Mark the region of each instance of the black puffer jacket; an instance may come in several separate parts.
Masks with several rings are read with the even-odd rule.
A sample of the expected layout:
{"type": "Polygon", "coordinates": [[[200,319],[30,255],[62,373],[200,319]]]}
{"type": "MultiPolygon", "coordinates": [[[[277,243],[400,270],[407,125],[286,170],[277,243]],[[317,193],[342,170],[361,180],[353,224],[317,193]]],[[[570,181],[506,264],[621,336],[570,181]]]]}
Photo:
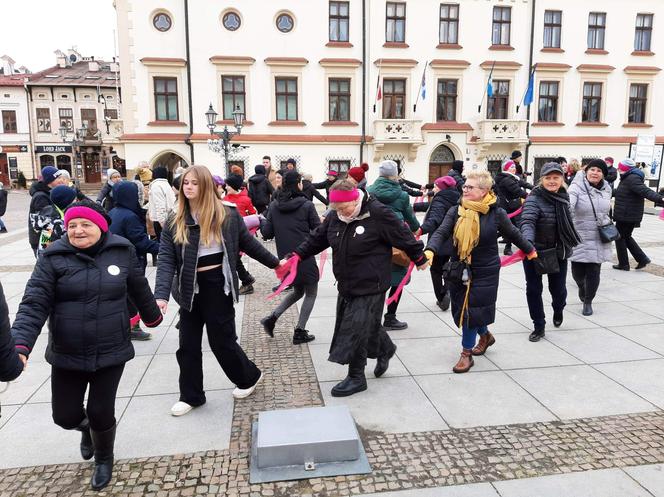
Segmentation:
{"type": "Polygon", "coordinates": [[[362,206],[357,219],[349,223],[342,222],[335,211],[331,211],[323,223],[294,251],[304,259],[319,253],[328,247],[332,247],[333,255],[333,271],[338,284],[338,290],[341,295],[350,296],[372,295],[386,292],[390,286],[392,246],[405,251],[411,260],[420,265],[424,262],[423,243],[416,240],[409,230],[390,208],[363,193],[362,206]]]}
{"type": "Polygon", "coordinates": [[[525,190],[521,188],[519,178],[506,172],[501,172],[496,175],[495,180],[494,188],[496,195],[498,198],[498,206],[502,208],[508,213],[514,212],[520,208],[522,203],[520,199],[526,198],[527,194],[525,190]]]}
{"type": "Polygon", "coordinates": [[[134,357],[134,350],[129,337],[130,326],[127,305],[128,295],[137,307],[146,326],[157,326],[163,319],[131,243],[121,237],[106,233],[95,256],[90,256],[73,247],[66,237],[56,241],[42,253],[27,284],[12,330],[18,352],[28,355],[33,348],[45,322],[49,319],[49,338],[45,359],[55,367],[79,371],[92,371],[125,363],[134,357]]]}
{"type": "Polygon", "coordinates": [[[450,169],[450,170],[447,175],[455,179],[456,183],[456,187],[457,191],[461,194],[463,190],[463,186],[465,183],[465,178],[463,177],[461,173],[454,169],[450,169]]]}
{"type": "Polygon", "coordinates": [[[608,166],[607,164],[608,173],[606,177],[603,179],[609,183],[612,188],[614,187],[614,183],[617,179],[618,175],[618,170],[613,166],[608,166]]]}
{"type": "Polygon", "coordinates": [[[23,365],[18,356],[14,341],[10,332],[10,325],[8,309],[2,285],[0,283],[0,381],[6,382],[15,380],[21,373],[23,369],[23,365]]]}
{"type": "Polygon", "coordinates": [[[115,207],[115,202],[113,196],[113,185],[106,182],[102,187],[96,198],[96,202],[101,205],[108,212],[115,207]]]}
{"type": "Polygon", "coordinates": [[[260,211],[270,203],[270,199],[274,190],[272,185],[264,174],[253,174],[248,180],[248,194],[251,199],[253,205],[260,211]]]}
{"type": "MultiPolygon", "coordinates": [[[[534,244],[537,250],[542,250],[556,248],[559,259],[565,259],[571,255],[571,249],[565,250],[559,236],[555,205],[544,198],[542,194],[542,186],[535,187],[523,205],[523,210],[520,216],[519,227],[521,231],[527,240],[534,244]]],[[[569,198],[565,189],[561,188],[560,193],[569,198]]]]}
{"type": "MultiPolygon", "coordinates": [[[[312,230],[316,229],[321,223],[315,205],[303,195],[287,198],[282,195],[270,204],[265,221],[261,225],[261,233],[267,239],[275,238],[279,258],[284,258],[287,254],[291,253],[305,240],[312,230]]],[[[295,285],[305,285],[318,283],[319,277],[319,271],[314,257],[310,257],[299,264],[296,278],[294,282],[295,285]]]]}
{"type": "Polygon", "coordinates": [[[613,218],[616,222],[631,223],[638,225],[642,221],[644,210],[644,199],[647,199],[657,204],[662,203],[663,197],[645,185],[644,180],[644,173],[639,169],[633,168],[622,175],[618,186],[615,191],[615,203],[613,213],[613,218]]]}
{"type": "Polygon", "coordinates": [[[311,181],[307,180],[302,180],[302,186],[303,184],[302,192],[308,200],[313,201],[314,196],[325,205],[329,204],[328,200],[322,195],[321,195],[313,185],[311,181]]]}
{"type": "MultiPolygon", "coordinates": [[[[175,215],[171,214],[162,232],[160,240],[159,261],[157,271],[155,290],[155,298],[168,301],[171,293],[171,288],[174,283],[178,286],[175,290],[176,299],[181,308],[191,311],[196,285],[196,270],[200,237],[200,228],[190,215],[186,216],[189,229],[189,243],[183,246],[174,240],[174,229],[171,224],[175,215]]],[[[233,280],[232,285],[232,291],[235,302],[239,293],[239,287],[236,269],[240,251],[244,252],[265,266],[275,269],[279,264],[279,260],[263,247],[261,243],[253,236],[249,232],[234,204],[223,202],[226,209],[226,217],[222,229],[222,236],[224,247],[224,262],[229,264],[233,280]]]]}
{"type": "Polygon", "coordinates": [[[41,181],[33,183],[29,191],[31,198],[29,209],[28,226],[29,243],[33,249],[37,249],[39,245],[40,232],[33,229],[32,226],[36,226],[36,218],[44,207],[52,204],[50,200],[50,193],[51,189],[41,181]]]}
{"type": "Polygon", "coordinates": [[[428,209],[421,227],[423,234],[433,233],[440,225],[443,221],[448,210],[459,202],[460,196],[459,192],[453,188],[446,188],[436,193],[432,198],[429,204],[429,209],[428,209]]]}
{"type": "MultiPolygon", "coordinates": [[[[495,320],[496,301],[499,283],[500,259],[498,252],[497,238],[498,232],[506,239],[515,244],[526,253],[531,253],[534,248],[511,222],[505,211],[494,204],[486,215],[480,214],[480,236],[478,244],[471,253],[471,268],[472,278],[469,295],[468,313],[464,317],[464,323],[471,327],[491,325],[495,320]]],[[[429,239],[427,248],[437,254],[441,254],[448,240],[453,238],[453,233],[458,217],[458,205],[449,210],[442,224],[429,239]]],[[[461,315],[467,287],[460,282],[449,280],[452,305],[452,311],[455,321],[458,325],[461,315]]],[[[459,260],[458,252],[454,249],[451,260],[459,260]]]]}

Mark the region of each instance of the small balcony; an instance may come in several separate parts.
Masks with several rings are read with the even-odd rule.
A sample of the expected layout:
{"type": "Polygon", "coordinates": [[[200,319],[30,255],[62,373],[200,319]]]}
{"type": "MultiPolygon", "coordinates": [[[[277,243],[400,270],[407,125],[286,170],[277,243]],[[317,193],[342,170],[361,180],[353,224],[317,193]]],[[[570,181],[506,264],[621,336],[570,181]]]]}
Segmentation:
{"type": "Polygon", "coordinates": [[[527,120],[494,119],[477,121],[478,135],[477,144],[484,144],[509,143],[516,144],[524,144],[528,142],[527,129],[527,120]]]}
{"type": "Polygon", "coordinates": [[[419,144],[423,143],[421,128],[422,124],[422,120],[396,119],[380,119],[374,121],[375,125],[374,132],[374,143],[392,144],[391,143],[419,144]]]}

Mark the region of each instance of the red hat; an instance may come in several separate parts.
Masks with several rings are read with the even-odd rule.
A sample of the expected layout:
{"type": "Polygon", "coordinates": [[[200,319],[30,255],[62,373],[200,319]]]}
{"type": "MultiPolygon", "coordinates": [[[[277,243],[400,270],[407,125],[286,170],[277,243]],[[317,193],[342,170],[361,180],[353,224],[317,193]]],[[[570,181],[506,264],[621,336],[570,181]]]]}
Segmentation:
{"type": "Polygon", "coordinates": [[[605,157],[604,162],[607,164],[613,165],[614,163],[614,159],[615,158],[609,156],[605,157]]]}
{"type": "Polygon", "coordinates": [[[506,172],[512,167],[515,167],[516,169],[516,164],[515,162],[511,160],[507,160],[504,164],[503,167],[503,171],[506,172]]]}
{"type": "Polygon", "coordinates": [[[365,172],[368,171],[369,167],[367,163],[362,163],[361,167],[354,167],[348,170],[348,176],[352,177],[355,181],[360,182],[365,179],[365,172]]]}

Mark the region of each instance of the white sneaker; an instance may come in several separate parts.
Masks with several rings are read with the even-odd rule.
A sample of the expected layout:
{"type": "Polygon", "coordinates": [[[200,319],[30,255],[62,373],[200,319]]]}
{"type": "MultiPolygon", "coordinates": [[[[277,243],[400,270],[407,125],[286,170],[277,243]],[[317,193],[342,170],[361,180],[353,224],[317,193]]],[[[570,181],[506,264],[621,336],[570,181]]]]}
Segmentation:
{"type": "Polygon", "coordinates": [[[182,401],[178,401],[172,406],[171,411],[172,416],[176,416],[177,417],[182,416],[190,412],[194,407],[182,401]]]}
{"type": "Polygon", "coordinates": [[[261,381],[263,377],[263,373],[262,372],[258,379],[254,385],[250,387],[245,389],[241,389],[236,387],[233,391],[232,394],[235,399],[242,399],[247,397],[251,395],[255,390],[257,386],[261,381]]]}

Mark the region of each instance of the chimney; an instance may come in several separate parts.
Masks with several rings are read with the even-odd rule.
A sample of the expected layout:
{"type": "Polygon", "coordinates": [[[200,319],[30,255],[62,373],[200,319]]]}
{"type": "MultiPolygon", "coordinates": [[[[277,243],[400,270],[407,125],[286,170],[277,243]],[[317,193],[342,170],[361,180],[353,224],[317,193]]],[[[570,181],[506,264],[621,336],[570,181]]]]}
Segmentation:
{"type": "Polygon", "coordinates": [[[57,50],[53,53],[55,53],[58,67],[63,68],[67,67],[67,57],[62,51],[58,50],[57,50]]]}
{"type": "Polygon", "coordinates": [[[88,70],[91,72],[95,72],[99,71],[99,63],[96,61],[92,60],[88,62],[88,70]]]}

